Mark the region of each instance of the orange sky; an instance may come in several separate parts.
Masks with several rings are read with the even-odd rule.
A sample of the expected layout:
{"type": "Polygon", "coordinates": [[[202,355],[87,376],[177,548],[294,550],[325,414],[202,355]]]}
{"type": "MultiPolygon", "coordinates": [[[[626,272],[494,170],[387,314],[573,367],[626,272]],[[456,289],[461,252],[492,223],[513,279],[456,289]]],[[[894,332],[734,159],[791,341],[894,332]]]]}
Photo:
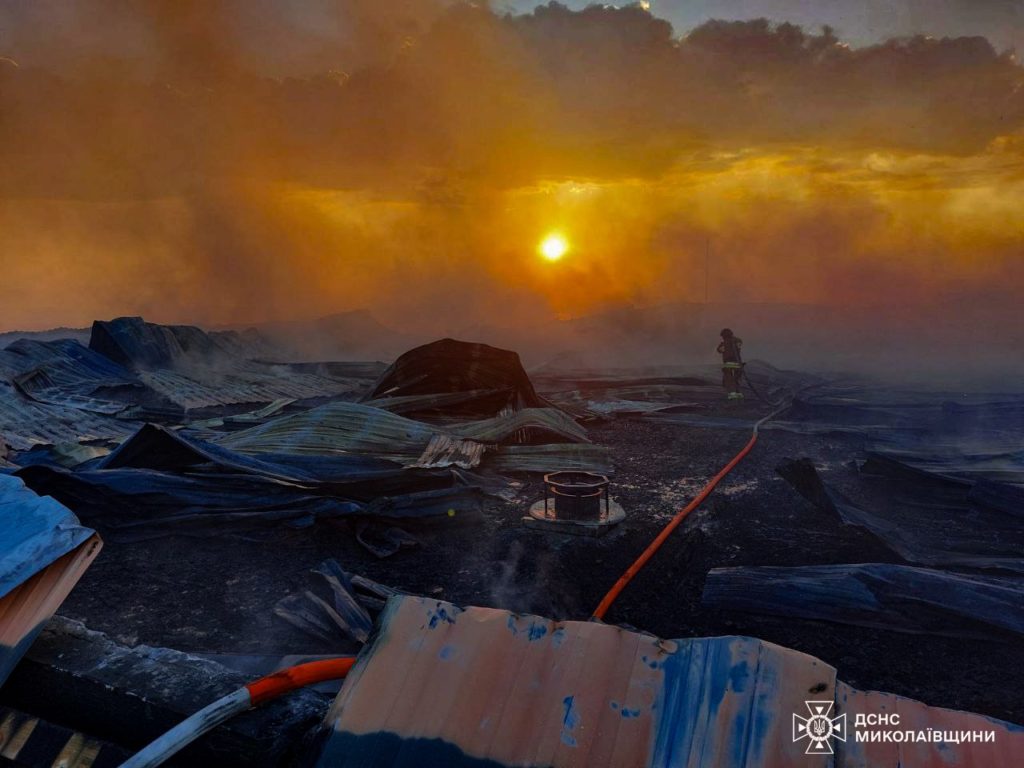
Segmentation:
{"type": "MultiPolygon", "coordinates": [[[[120,9],[118,34],[71,66],[39,40],[0,67],[0,307],[6,329],[86,324],[94,318],[137,313],[154,320],[215,324],[314,316],[363,306],[397,327],[459,327],[500,315],[501,324],[549,314],[575,316],[618,305],[703,300],[705,255],[710,243],[712,301],[932,305],[955,298],[1008,304],[1024,300],[1024,69],[981,39],[904,39],[854,49],[831,35],[760,22],[707,24],[684,34],[638,8],[542,9],[529,16],[500,17],[484,9],[428,3],[337,3],[349,34],[333,48],[319,39],[303,77],[272,78],[239,41],[252,32],[225,3],[145,1],[128,20],[115,0],[97,0],[92,10],[120,9]],[[556,264],[537,257],[537,242],[553,230],[567,237],[571,251],[556,264]]],[[[276,50],[299,50],[306,31],[279,24],[276,50]]]]}

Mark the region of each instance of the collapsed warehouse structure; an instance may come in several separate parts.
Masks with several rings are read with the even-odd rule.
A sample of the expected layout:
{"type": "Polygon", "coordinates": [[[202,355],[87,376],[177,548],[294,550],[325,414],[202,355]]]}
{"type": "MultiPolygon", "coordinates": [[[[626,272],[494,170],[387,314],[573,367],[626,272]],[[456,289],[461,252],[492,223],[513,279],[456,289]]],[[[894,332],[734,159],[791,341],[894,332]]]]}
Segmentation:
{"type": "MultiPolygon", "coordinates": [[[[531,380],[514,352],[449,338],[408,351],[391,365],[270,363],[274,351],[255,336],[122,319],[94,324],[90,342],[17,340],[0,352],[0,512],[31,524],[1,538],[0,578],[4,649],[5,756],[30,764],[25,748],[41,717],[62,750],[79,734],[80,760],[107,754],[111,763],[245,680],[225,666],[232,647],[208,659],[114,639],[61,618],[46,622],[107,541],[102,558],[129,557],[132,548],[184,537],[220,543],[227,571],[235,537],[307,536],[335,525],[373,558],[394,563],[431,533],[485,525],[491,504],[508,504],[523,517],[539,496],[538,477],[550,472],[595,473],[607,507],[613,452],[591,436],[598,424],[643,423],[681,429],[744,431],[765,414],[759,404],[722,413],[717,388],[698,377],[645,377],[561,372],[531,380]],[[43,692],[69,688],[58,705],[43,692]]],[[[996,752],[977,744],[929,743],[912,752],[836,741],[836,765],[928,765],[940,755],[950,764],[1009,764],[1024,738],[1017,726],[846,686],[832,666],[809,655],[743,636],[665,641],[595,622],[554,621],[493,608],[469,608],[381,583],[317,551],[308,585],[270,596],[274,620],[328,649],[359,652],[359,661],[328,713],[329,694],[312,691],[220,728],[182,754],[182,764],[457,765],[788,765],[807,745],[792,738],[790,717],[811,696],[832,701],[838,712],[897,711],[921,729],[996,730],[996,752]]],[[[1024,423],[1024,398],[1007,396],[950,402],[945,396],[895,393],[753,365],[749,370],[768,399],[786,398],[787,410],[763,426],[770,434],[839,435],[857,440],[863,451],[854,479],[870,487],[878,506],[852,501],[809,461],[782,462],[778,475],[835,524],[867,532],[887,561],[714,568],[705,576],[701,599],[710,610],[771,615],[946,636],[1024,635],[1020,510],[1024,473],[1017,442],[1024,423]]],[[[553,550],[594,554],[597,543],[560,544],[553,550]]],[[[269,667],[245,668],[251,676],[289,665],[280,659],[269,667]]]]}

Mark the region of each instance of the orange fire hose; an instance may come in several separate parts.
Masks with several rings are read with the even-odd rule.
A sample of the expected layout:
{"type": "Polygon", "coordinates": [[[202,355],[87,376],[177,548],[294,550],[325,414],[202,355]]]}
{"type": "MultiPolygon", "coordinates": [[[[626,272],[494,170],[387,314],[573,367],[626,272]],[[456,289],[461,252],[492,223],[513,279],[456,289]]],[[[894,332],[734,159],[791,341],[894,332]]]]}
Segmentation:
{"type": "Polygon", "coordinates": [[[355,662],[356,657],[341,657],[302,664],[284,669],[248,684],[204,707],[152,742],[122,764],[119,768],[155,768],[195,740],[235,715],[267,702],[291,691],[313,684],[346,677],[355,662]]]}
{"type": "Polygon", "coordinates": [[[788,402],[755,423],[751,437],[744,447],[706,484],[695,498],[675,515],[631,566],[625,571],[604,597],[593,613],[592,618],[603,619],[610,607],[633,578],[646,564],[660,548],[665,541],[684,519],[712,493],[722,479],[732,471],[752,449],[757,441],[760,426],[789,407],[788,402]]]}
{"type": "Polygon", "coordinates": [[[355,662],[355,657],[342,657],[311,662],[287,668],[259,679],[245,686],[249,693],[251,708],[291,691],[321,682],[347,677],[346,676],[355,662]]]}

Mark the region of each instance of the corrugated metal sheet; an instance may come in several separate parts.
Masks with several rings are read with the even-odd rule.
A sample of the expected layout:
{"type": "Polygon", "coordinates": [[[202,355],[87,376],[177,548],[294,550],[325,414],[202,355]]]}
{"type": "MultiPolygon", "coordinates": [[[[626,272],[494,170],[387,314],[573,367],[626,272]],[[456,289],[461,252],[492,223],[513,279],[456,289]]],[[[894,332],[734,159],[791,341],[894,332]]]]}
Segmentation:
{"type": "Polygon", "coordinates": [[[79,546],[47,566],[41,571],[0,598],[0,684],[1,686],[46,623],[54,614],[97,556],[102,546],[102,542],[98,534],[94,534],[79,546]]]}
{"type": "Polygon", "coordinates": [[[819,620],[908,632],[967,637],[986,636],[1001,630],[1024,635],[1024,582],[1019,575],[979,575],[882,563],[788,567],[775,566],[716,568],[708,572],[702,599],[704,605],[719,609],[819,620]]]}
{"type": "Polygon", "coordinates": [[[775,470],[798,492],[819,508],[842,519],[844,523],[866,529],[907,561],[915,564],[943,568],[988,569],[1024,573],[1024,527],[1015,513],[1020,509],[1013,503],[1001,509],[992,509],[977,505],[969,498],[970,486],[959,486],[958,492],[946,481],[917,476],[904,492],[914,503],[886,503],[884,498],[877,498],[869,504],[855,503],[837,488],[825,482],[809,459],[782,462],[775,470]]]}
{"type": "Polygon", "coordinates": [[[219,440],[219,444],[243,453],[282,453],[304,455],[327,455],[343,453],[367,454],[409,462],[416,461],[438,431],[433,427],[383,410],[356,403],[334,402],[304,412],[282,417],[248,429],[227,434],[219,440]]]}
{"type": "Polygon", "coordinates": [[[527,408],[490,418],[450,425],[448,429],[459,436],[489,443],[500,443],[512,440],[519,442],[529,438],[541,443],[543,438],[583,443],[590,442],[586,432],[573,418],[561,411],[551,408],[527,408]]]}
{"type": "Polygon", "coordinates": [[[45,342],[22,339],[13,343],[0,353],[0,368],[23,394],[35,401],[107,414],[119,413],[129,407],[133,399],[143,399],[146,387],[129,371],[96,353],[74,340],[68,339],[45,342]]]}
{"type": "Polygon", "coordinates": [[[0,475],[0,519],[4,522],[0,529],[0,596],[4,595],[55,560],[85,542],[95,532],[81,525],[73,513],[55,500],[47,496],[39,496],[25,486],[21,479],[10,475],[0,475]]]}
{"type": "Polygon", "coordinates": [[[806,754],[806,740],[794,741],[793,715],[806,714],[807,700],[835,702],[838,684],[843,712],[871,712],[877,701],[837,682],[834,668],[813,657],[749,637],[723,637],[669,641],[595,622],[558,622],[486,608],[461,609],[443,601],[398,596],[389,601],[371,643],[348,678],[326,719],[330,727],[318,764],[324,768],[443,765],[448,766],[571,766],[725,768],[842,767],[1011,766],[1008,756],[1024,748],[1024,733],[1004,723],[899,700],[914,727],[984,728],[997,730],[998,750],[977,751],[993,745],[918,745],[897,755],[903,762],[891,762],[889,753],[863,761],[866,751],[829,754],[806,754]]]}
{"type": "MultiPolygon", "coordinates": [[[[225,435],[217,440],[220,445],[242,453],[257,454],[268,453],[308,455],[361,454],[390,459],[411,467],[447,466],[454,465],[465,468],[476,466],[485,454],[483,443],[497,443],[532,430],[574,440],[586,440],[586,433],[566,415],[553,409],[529,409],[479,421],[439,427],[403,417],[385,410],[358,403],[334,402],[307,411],[278,418],[257,426],[225,435]]],[[[608,449],[580,442],[505,446],[488,450],[494,457],[487,459],[488,465],[505,471],[551,471],[557,469],[579,469],[608,470],[608,449]]]]}
{"type": "Polygon", "coordinates": [[[607,447],[590,444],[566,444],[528,445],[516,445],[500,446],[485,458],[485,466],[498,472],[547,472],[565,470],[593,471],[608,474],[613,470],[610,451],[607,447]]]}
{"type": "Polygon", "coordinates": [[[465,391],[433,393],[429,394],[386,397],[377,398],[363,401],[367,405],[384,409],[398,414],[413,413],[429,411],[442,411],[449,408],[480,400],[492,399],[505,390],[487,389],[478,389],[465,391]]]}
{"type": "Polygon", "coordinates": [[[430,468],[456,466],[466,469],[473,468],[479,464],[485,449],[483,444],[469,440],[454,439],[446,435],[434,435],[420,457],[407,466],[417,468],[430,468]]]}
{"type": "Polygon", "coordinates": [[[0,434],[5,442],[14,450],[28,450],[39,444],[52,445],[90,440],[121,440],[136,431],[140,425],[136,422],[126,421],[70,407],[40,403],[28,399],[15,390],[10,383],[0,381],[0,434]]]}
{"type": "Polygon", "coordinates": [[[29,399],[56,406],[130,417],[140,408],[181,417],[180,410],[350,394],[353,398],[365,391],[369,383],[363,378],[340,378],[300,370],[288,365],[258,362],[243,358],[232,344],[225,344],[226,337],[206,334],[197,329],[142,325],[152,337],[134,351],[154,354],[157,365],[135,372],[74,340],[39,341],[19,339],[0,352],[0,380],[7,380],[29,399]],[[201,348],[196,352],[187,351],[176,334],[182,334],[201,348]]]}
{"type": "Polygon", "coordinates": [[[297,373],[281,367],[226,362],[222,368],[191,368],[187,373],[165,369],[138,372],[139,378],[152,389],[189,411],[203,408],[252,403],[268,403],[283,399],[299,399],[350,394],[354,397],[367,388],[364,380],[338,380],[311,374],[297,373]]]}
{"type": "Polygon", "coordinates": [[[0,685],[4,681],[42,626],[53,614],[98,553],[102,543],[95,532],[80,525],[76,517],[65,507],[49,497],[40,497],[25,487],[21,479],[8,475],[0,475],[0,685]]]}
{"type": "Polygon", "coordinates": [[[189,429],[194,432],[223,426],[227,424],[255,424],[263,422],[276,415],[296,400],[292,398],[282,398],[252,411],[190,422],[189,429]]]}

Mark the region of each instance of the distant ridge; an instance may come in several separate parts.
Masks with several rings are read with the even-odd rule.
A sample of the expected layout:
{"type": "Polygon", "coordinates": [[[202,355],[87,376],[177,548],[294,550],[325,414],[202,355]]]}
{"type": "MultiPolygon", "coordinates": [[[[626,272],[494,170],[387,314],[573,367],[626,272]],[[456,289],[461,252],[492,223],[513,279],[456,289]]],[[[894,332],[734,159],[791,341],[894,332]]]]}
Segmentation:
{"type": "Polygon", "coordinates": [[[40,341],[51,341],[59,339],[70,338],[87,344],[90,336],[90,328],[86,327],[81,328],[60,327],[52,329],[31,331],[12,330],[0,333],[0,349],[19,339],[30,339],[40,341]]]}

